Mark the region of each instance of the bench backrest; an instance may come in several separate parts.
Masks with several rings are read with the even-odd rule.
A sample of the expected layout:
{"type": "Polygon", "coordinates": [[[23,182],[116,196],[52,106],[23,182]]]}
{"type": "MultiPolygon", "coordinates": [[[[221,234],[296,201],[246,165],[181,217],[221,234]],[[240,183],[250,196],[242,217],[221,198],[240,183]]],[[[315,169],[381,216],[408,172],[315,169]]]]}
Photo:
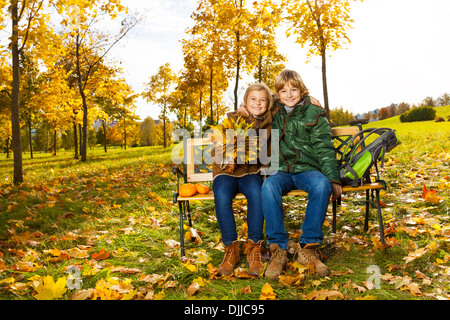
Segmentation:
{"type": "Polygon", "coordinates": [[[186,174],[186,182],[192,183],[199,182],[206,182],[213,181],[211,152],[213,148],[213,144],[211,140],[206,138],[193,138],[189,139],[184,139],[184,171],[186,174]]]}
{"type": "MultiPolygon", "coordinates": [[[[209,182],[213,180],[211,151],[213,150],[213,144],[211,140],[207,138],[191,138],[189,139],[184,139],[183,153],[184,171],[186,174],[186,182],[190,183],[203,182],[209,182]]],[[[332,128],[331,131],[337,153],[337,160],[341,158],[347,142],[357,133],[360,131],[360,127],[348,127],[344,128],[332,128]]]]}

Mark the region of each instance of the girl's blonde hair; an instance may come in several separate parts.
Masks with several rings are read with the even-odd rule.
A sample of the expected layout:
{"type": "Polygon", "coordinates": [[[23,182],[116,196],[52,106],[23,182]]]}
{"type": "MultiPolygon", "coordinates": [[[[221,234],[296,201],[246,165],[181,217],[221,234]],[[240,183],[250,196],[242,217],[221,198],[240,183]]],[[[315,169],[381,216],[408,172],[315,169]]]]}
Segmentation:
{"type": "Polygon", "coordinates": [[[249,86],[245,92],[244,97],[244,106],[246,105],[247,99],[249,95],[252,91],[255,91],[264,90],[267,96],[268,100],[268,109],[266,110],[270,110],[271,109],[273,104],[273,100],[271,92],[269,88],[263,83],[257,83],[249,86]]]}
{"type": "Polygon", "coordinates": [[[291,84],[294,87],[299,89],[301,93],[301,98],[304,99],[307,95],[308,97],[310,93],[299,73],[295,71],[286,69],[279,74],[275,80],[275,85],[274,83],[275,90],[275,94],[278,98],[278,93],[284,88],[287,83],[291,84]]]}

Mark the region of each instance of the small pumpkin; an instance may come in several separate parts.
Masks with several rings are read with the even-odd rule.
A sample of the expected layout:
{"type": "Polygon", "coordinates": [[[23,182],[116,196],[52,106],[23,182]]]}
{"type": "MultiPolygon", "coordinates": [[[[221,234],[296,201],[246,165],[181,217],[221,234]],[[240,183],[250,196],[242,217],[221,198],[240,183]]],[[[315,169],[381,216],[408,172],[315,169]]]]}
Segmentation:
{"type": "Polygon", "coordinates": [[[190,184],[189,183],[181,186],[180,185],[179,191],[179,195],[183,197],[189,197],[194,196],[197,192],[197,188],[194,186],[196,185],[190,184]]]}
{"type": "Polygon", "coordinates": [[[210,190],[210,188],[202,184],[198,183],[196,184],[195,185],[196,189],[199,194],[207,194],[210,190]]]}

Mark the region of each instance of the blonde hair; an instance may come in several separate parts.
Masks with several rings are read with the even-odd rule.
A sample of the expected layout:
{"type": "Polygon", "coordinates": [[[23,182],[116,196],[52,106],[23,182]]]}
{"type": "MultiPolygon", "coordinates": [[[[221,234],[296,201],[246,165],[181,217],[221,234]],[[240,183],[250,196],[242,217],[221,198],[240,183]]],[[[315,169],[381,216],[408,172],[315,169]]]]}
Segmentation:
{"type": "Polygon", "coordinates": [[[246,106],[247,99],[249,95],[252,91],[256,91],[263,90],[265,91],[268,99],[268,109],[266,110],[270,110],[273,104],[273,100],[271,92],[269,88],[263,83],[257,83],[249,86],[245,92],[244,97],[244,106],[246,106]]]}
{"type": "Polygon", "coordinates": [[[299,73],[295,71],[286,69],[279,74],[275,80],[275,85],[274,83],[275,90],[275,94],[278,98],[278,93],[284,88],[287,83],[291,84],[294,87],[299,89],[301,93],[301,98],[303,99],[310,94],[310,93],[299,73]]]}

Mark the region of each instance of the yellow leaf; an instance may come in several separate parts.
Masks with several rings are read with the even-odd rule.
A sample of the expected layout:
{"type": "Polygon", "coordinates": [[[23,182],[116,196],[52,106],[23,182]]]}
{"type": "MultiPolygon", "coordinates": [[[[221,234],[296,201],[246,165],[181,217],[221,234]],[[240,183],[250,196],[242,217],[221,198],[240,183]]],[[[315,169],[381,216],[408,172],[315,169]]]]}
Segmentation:
{"type": "Polygon", "coordinates": [[[0,285],[3,284],[9,285],[14,283],[15,282],[15,278],[14,277],[10,277],[2,280],[0,280],[0,285]]]}
{"type": "Polygon", "coordinates": [[[198,284],[201,287],[205,286],[210,282],[206,280],[201,277],[199,277],[195,279],[194,278],[193,282],[198,284]]]}
{"type": "Polygon", "coordinates": [[[298,269],[299,274],[306,273],[309,269],[305,266],[301,264],[297,261],[295,261],[292,266],[297,269],[298,269]]]}
{"type": "Polygon", "coordinates": [[[67,290],[66,286],[67,280],[63,277],[58,279],[56,284],[52,276],[46,276],[43,280],[35,289],[37,293],[34,297],[38,300],[49,300],[58,299],[62,297],[67,290]]]}
{"type": "Polygon", "coordinates": [[[163,289],[162,291],[155,295],[154,296],[153,300],[161,300],[165,298],[165,293],[163,289]]]}
{"type": "Polygon", "coordinates": [[[276,295],[273,290],[269,283],[266,283],[262,288],[260,298],[260,300],[276,300],[276,295]]]}
{"type": "Polygon", "coordinates": [[[188,269],[188,270],[192,272],[196,272],[197,270],[197,266],[191,264],[189,260],[188,262],[184,264],[183,262],[182,265],[188,269]]]}

